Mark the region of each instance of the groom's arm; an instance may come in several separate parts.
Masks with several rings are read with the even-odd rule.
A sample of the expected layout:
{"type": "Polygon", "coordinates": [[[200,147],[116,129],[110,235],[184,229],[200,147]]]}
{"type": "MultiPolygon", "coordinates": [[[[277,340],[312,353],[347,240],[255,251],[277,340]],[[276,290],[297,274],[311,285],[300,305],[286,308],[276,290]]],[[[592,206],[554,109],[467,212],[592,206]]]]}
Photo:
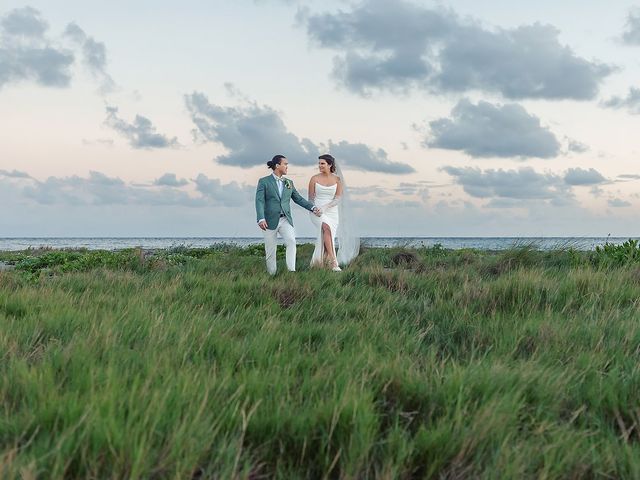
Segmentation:
{"type": "Polygon", "coordinates": [[[265,219],[265,212],[264,214],[265,206],[265,187],[264,183],[260,180],[257,187],[256,193],[255,202],[257,221],[259,223],[265,219]]]}
{"type": "Polygon", "coordinates": [[[314,211],[315,210],[315,206],[310,202],[305,199],[299,194],[295,188],[296,187],[292,185],[292,191],[291,198],[295,203],[304,208],[310,211],[314,211]]]}

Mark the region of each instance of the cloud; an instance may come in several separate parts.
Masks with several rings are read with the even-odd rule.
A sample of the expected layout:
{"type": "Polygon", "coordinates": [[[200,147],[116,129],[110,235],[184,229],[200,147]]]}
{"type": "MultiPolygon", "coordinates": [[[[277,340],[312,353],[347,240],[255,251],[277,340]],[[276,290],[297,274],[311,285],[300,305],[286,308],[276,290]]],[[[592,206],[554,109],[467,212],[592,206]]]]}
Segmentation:
{"type": "MultiPolygon", "coordinates": [[[[60,38],[48,36],[49,26],[39,11],[31,7],[25,7],[12,10],[0,18],[0,88],[10,84],[25,82],[33,82],[40,86],[66,88],[71,84],[73,74],[72,68],[76,61],[75,51],[66,48],[60,38]]],[[[102,83],[101,90],[105,92],[111,90],[115,84],[106,71],[106,47],[87,35],[80,27],[73,23],[67,27],[67,31],[63,37],[71,38],[75,46],[80,47],[85,64],[102,83]]]]}
{"type": "MultiPolygon", "coordinates": [[[[32,179],[0,177],[0,199],[5,207],[3,229],[15,237],[75,236],[126,237],[138,236],[155,237],[258,237],[260,233],[255,224],[255,213],[252,199],[255,186],[220,183],[203,175],[199,181],[204,194],[195,188],[196,178],[181,188],[137,184],[96,172],[84,176],[55,177],[42,181],[32,179]],[[25,187],[32,187],[31,196],[25,195],[25,187]]],[[[634,208],[620,208],[603,213],[591,212],[579,203],[552,199],[532,200],[493,196],[481,206],[471,201],[444,201],[399,196],[394,187],[369,186],[360,188],[362,194],[353,202],[356,207],[354,220],[362,236],[384,236],[391,232],[406,236],[595,236],[611,232],[613,236],[632,236],[640,218],[634,208]]],[[[298,238],[312,237],[316,234],[305,210],[296,207],[293,211],[298,238]]]]}
{"type": "Polygon", "coordinates": [[[626,28],[622,35],[623,42],[629,45],[640,45],[640,9],[634,9],[629,12],[627,17],[626,28]]]}
{"type": "Polygon", "coordinates": [[[615,96],[606,101],[602,103],[603,106],[608,108],[619,109],[626,108],[630,113],[635,114],[640,114],[640,88],[634,87],[630,87],[629,91],[626,97],[615,96]]]}
{"type": "Polygon", "coordinates": [[[412,182],[401,182],[393,191],[400,194],[404,196],[417,196],[421,198],[425,203],[430,197],[430,192],[424,183],[412,182]]]}
{"type": "Polygon", "coordinates": [[[394,202],[407,202],[407,199],[402,197],[419,197],[424,203],[430,196],[429,188],[425,185],[429,182],[419,181],[421,182],[401,182],[397,187],[385,187],[378,185],[370,185],[357,187],[351,186],[348,187],[349,193],[352,198],[357,201],[359,205],[365,205],[369,207],[388,205],[394,202]]]}
{"type": "Polygon", "coordinates": [[[572,203],[573,197],[570,186],[566,184],[562,176],[550,173],[541,174],[536,172],[531,167],[524,167],[517,170],[490,169],[483,171],[478,168],[460,168],[448,166],[441,169],[453,177],[456,183],[462,186],[465,192],[473,197],[480,198],[501,198],[523,200],[541,200],[550,201],[555,205],[562,205],[572,203]]]}
{"type": "Polygon", "coordinates": [[[215,203],[227,206],[237,206],[251,201],[255,194],[255,189],[247,186],[241,185],[236,182],[231,182],[227,184],[223,184],[220,179],[212,179],[203,174],[199,174],[195,179],[196,189],[200,193],[206,198],[211,200],[215,203]]]}
{"type": "MultiPolygon", "coordinates": [[[[204,94],[196,92],[185,96],[186,106],[196,127],[194,135],[208,141],[222,144],[228,152],[215,158],[218,163],[245,168],[263,165],[276,154],[286,155],[288,159],[297,164],[306,166],[315,165],[318,157],[325,149],[324,145],[315,143],[307,138],[301,138],[290,132],[278,112],[269,106],[261,106],[254,102],[249,102],[242,106],[232,107],[224,107],[212,104],[204,94]]],[[[344,163],[345,168],[396,174],[412,173],[414,170],[410,165],[391,161],[384,150],[372,148],[364,144],[341,141],[335,143],[329,140],[328,147],[339,162],[344,163]]]]}
{"type": "Polygon", "coordinates": [[[107,60],[107,53],[105,44],[97,41],[93,38],[89,36],[75,23],[71,23],[66,27],[65,35],[81,48],[83,56],[83,61],[90,71],[101,83],[101,93],[107,93],[115,90],[115,84],[113,80],[106,70],[107,60]]]}
{"type": "Polygon", "coordinates": [[[102,146],[107,147],[109,148],[114,146],[114,142],[112,139],[104,138],[99,138],[97,139],[90,140],[86,139],[82,139],[82,144],[85,146],[102,146]]]}
{"type": "Polygon", "coordinates": [[[117,178],[111,178],[101,173],[92,171],[87,179],[78,176],[64,177],[49,177],[42,182],[36,180],[33,184],[24,188],[23,192],[25,197],[32,199],[38,203],[47,205],[56,204],[81,204],[126,203],[126,197],[123,193],[124,182],[117,178]]]}
{"type": "Polygon", "coordinates": [[[524,204],[523,199],[501,198],[493,198],[485,205],[487,208],[496,209],[505,209],[522,208],[524,204]]]}
{"type": "Polygon", "coordinates": [[[166,173],[154,181],[153,185],[159,186],[180,187],[187,185],[189,183],[185,178],[178,180],[174,173],[166,173]]]}
{"type": "Polygon", "coordinates": [[[21,8],[15,9],[4,16],[0,22],[0,27],[5,35],[14,37],[43,38],[48,28],[48,24],[42,17],[39,11],[29,6],[21,8]]]}
{"type": "Polygon", "coordinates": [[[306,25],[308,36],[319,47],[339,52],[334,58],[333,76],[350,91],[364,95],[383,90],[401,92],[416,88],[432,92],[465,92],[476,90],[499,93],[510,99],[522,99],[526,98],[587,100],[596,97],[601,81],[614,70],[611,66],[579,57],[567,46],[560,44],[558,29],[537,23],[510,29],[486,29],[477,21],[464,21],[450,10],[429,8],[403,0],[364,0],[349,11],[339,11],[335,13],[311,14],[301,8],[297,20],[306,25]]]}
{"type": "Polygon", "coordinates": [[[640,180],[640,175],[636,174],[622,174],[617,176],[619,178],[627,180],[640,180]]]}
{"type": "Polygon", "coordinates": [[[42,86],[53,87],[66,87],[70,84],[71,78],[70,68],[76,59],[71,51],[53,45],[44,37],[49,27],[38,11],[30,7],[26,7],[12,10],[0,19],[0,88],[8,84],[26,81],[32,81],[42,86]]]}
{"type": "Polygon", "coordinates": [[[273,3],[275,4],[280,3],[288,5],[297,4],[295,3],[299,3],[303,0],[253,0],[253,2],[257,5],[273,3]]]}
{"type": "Polygon", "coordinates": [[[350,143],[345,141],[341,141],[337,144],[329,141],[329,148],[332,154],[337,160],[337,162],[344,161],[348,168],[366,171],[373,171],[394,174],[403,174],[414,173],[415,169],[408,164],[389,161],[386,151],[379,149],[375,150],[365,144],[359,143],[350,143]]]}
{"type": "Polygon", "coordinates": [[[424,188],[424,185],[414,182],[402,182],[393,190],[403,195],[413,195],[419,192],[420,188],[424,188]]]}
{"type": "Polygon", "coordinates": [[[583,143],[576,140],[567,138],[567,151],[571,153],[584,153],[590,150],[589,146],[583,143]]]}
{"type": "Polygon", "coordinates": [[[529,114],[522,106],[515,104],[495,105],[481,100],[476,106],[464,98],[452,109],[451,118],[441,118],[430,122],[431,137],[426,140],[424,144],[430,147],[463,151],[472,157],[498,157],[526,159],[531,157],[550,158],[557,156],[560,150],[560,143],[552,132],[541,124],[539,118],[529,114]]]}
{"type": "Polygon", "coordinates": [[[170,138],[163,134],[156,133],[156,128],[148,118],[137,114],[133,122],[129,123],[118,117],[118,107],[106,106],[107,117],[104,123],[129,141],[130,146],[136,149],[152,149],[175,148],[180,146],[176,137],[170,138]]]}
{"type": "Polygon", "coordinates": [[[33,178],[30,175],[24,172],[16,170],[9,171],[5,170],[0,170],[0,176],[8,177],[9,178],[29,179],[33,178]]]}
{"type": "Polygon", "coordinates": [[[307,138],[300,139],[289,131],[282,120],[279,113],[267,106],[260,106],[254,103],[239,107],[222,107],[210,103],[204,94],[195,92],[185,97],[186,105],[199,135],[203,136],[205,140],[222,144],[228,150],[227,154],[216,157],[218,163],[246,168],[264,164],[276,154],[283,154],[297,164],[306,165],[315,164],[319,153],[317,146],[307,138]]]}
{"type": "Polygon", "coordinates": [[[606,183],[607,179],[595,169],[591,168],[587,170],[579,168],[569,168],[565,174],[564,179],[566,184],[575,186],[590,185],[594,185],[606,183]]]}
{"type": "Polygon", "coordinates": [[[609,199],[607,204],[611,207],[617,208],[628,207],[632,205],[630,202],[622,200],[618,198],[613,198],[615,199],[609,199]]]}
{"type": "Polygon", "coordinates": [[[349,192],[351,196],[370,196],[378,198],[390,197],[390,193],[388,189],[382,187],[377,185],[370,185],[368,186],[359,187],[353,186],[349,186],[349,192]]]}
{"type": "Polygon", "coordinates": [[[463,168],[448,166],[441,169],[452,176],[456,184],[462,186],[464,191],[472,197],[491,200],[487,207],[508,208],[519,205],[523,206],[528,201],[541,201],[554,206],[567,206],[575,203],[574,195],[572,190],[573,186],[591,186],[593,194],[598,194],[600,190],[593,190],[599,185],[608,183],[607,179],[594,169],[569,168],[564,174],[544,173],[539,173],[530,167],[525,167],[515,170],[492,169],[484,170],[469,167],[463,168]]]}
{"type": "Polygon", "coordinates": [[[224,185],[220,180],[208,178],[201,174],[194,180],[197,196],[176,188],[186,186],[189,182],[175,178],[175,174],[167,174],[158,179],[151,185],[134,185],[116,177],[110,177],[101,172],[91,171],[87,178],[75,175],[66,177],[49,177],[43,181],[39,181],[29,176],[23,177],[28,179],[21,191],[22,196],[41,205],[87,206],[122,205],[171,206],[194,207],[222,206],[229,207],[249,205],[254,191],[253,187],[232,182],[224,185]]]}

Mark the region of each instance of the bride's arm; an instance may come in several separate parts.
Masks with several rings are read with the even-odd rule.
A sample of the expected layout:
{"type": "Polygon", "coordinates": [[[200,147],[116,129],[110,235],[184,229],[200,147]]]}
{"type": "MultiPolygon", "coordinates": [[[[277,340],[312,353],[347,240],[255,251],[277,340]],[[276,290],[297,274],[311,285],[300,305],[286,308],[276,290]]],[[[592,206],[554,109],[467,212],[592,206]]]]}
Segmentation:
{"type": "Polygon", "coordinates": [[[316,194],[315,189],[315,183],[314,178],[313,176],[310,180],[308,188],[308,198],[309,202],[313,203],[315,199],[316,194]]]}
{"type": "Polygon", "coordinates": [[[335,206],[339,204],[341,200],[343,192],[343,187],[339,177],[338,178],[336,192],[333,200],[328,204],[327,204],[325,208],[330,208],[335,206]]]}

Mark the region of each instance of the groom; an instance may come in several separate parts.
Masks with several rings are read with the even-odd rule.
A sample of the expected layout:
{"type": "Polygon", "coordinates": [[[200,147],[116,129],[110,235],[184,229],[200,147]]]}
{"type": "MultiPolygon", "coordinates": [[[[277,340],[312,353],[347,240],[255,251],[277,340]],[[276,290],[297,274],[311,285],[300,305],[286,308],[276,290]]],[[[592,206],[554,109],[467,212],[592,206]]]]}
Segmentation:
{"type": "Polygon", "coordinates": [[[296,242],[290,206],[291,200],[320,217],[321,211],[298,193],[291,180],[285,177],[288,167],[288,160],[282,155],[276,155],[266,165],[274,172],[270,175],[262,178],[258,181],[255,201],[258,226],[263,230],[265,242],[265,249],[267,270],[270,275],[275,275],[277,269],[276,261],[277,236],[278,232],[284,240],[286,248],[286,263],[288,271],[295,271],[296,259],[296,242]]]}

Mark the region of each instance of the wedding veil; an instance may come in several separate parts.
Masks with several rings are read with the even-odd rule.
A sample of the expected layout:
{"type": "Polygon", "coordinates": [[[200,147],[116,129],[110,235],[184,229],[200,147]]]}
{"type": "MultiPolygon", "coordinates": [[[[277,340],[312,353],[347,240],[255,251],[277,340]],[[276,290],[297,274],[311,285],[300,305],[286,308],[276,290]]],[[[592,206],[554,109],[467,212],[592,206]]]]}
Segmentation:
{"type": "Polygon", "coordinates": [[[336,171],[336,175],[340,178],[343,189],[342,196],[338,205],[340,222],[336,234],[338,242],[337,260],[339,265],[347,265],[359,254],[360,246],[360,238],[356,231],[356,228],[353,222],[353,209],[344,176],[337,161],[335,163],[336,171]]]}

